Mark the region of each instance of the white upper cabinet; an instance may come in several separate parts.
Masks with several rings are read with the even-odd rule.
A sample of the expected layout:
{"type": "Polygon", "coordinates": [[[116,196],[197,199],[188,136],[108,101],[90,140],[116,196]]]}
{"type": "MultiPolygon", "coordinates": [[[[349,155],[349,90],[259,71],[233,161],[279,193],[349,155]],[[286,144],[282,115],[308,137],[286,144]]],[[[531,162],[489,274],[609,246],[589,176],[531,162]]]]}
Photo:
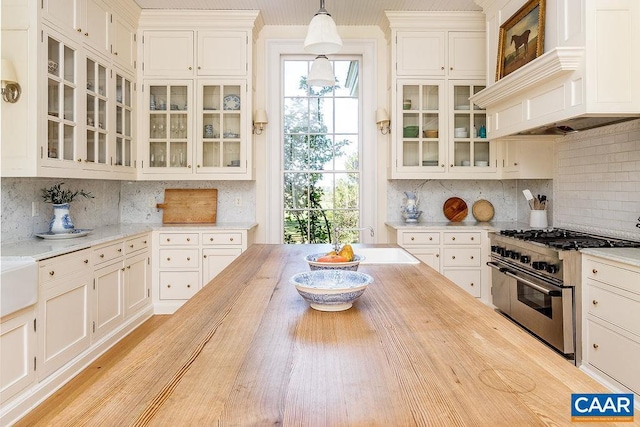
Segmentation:
{"type": "Polygon", "coordinates": [[[444,76],[446,71],[445,42],[446,33],[442,31],[398,31],[396,39],[397,58],[396,73],[399,76],[444,76]]]}
{"type": "Polygon", "coordinates": [[[248,62],[247,58],[248,50],[248,40],[249,36],[246,31],[198,31],[197,38],[197,56],[198,60],[197,69],[197,75],[216,76],[245,76],[247,73],[248,62]]]}
{"type": "Polygon", "coordinates": [[[164,78],[180,77],[185,76],[189,77],[193,75],[194,56],[194,31],[181,31],[173,30],[169,31],[155,30],[144,31],[142,42],[144,55],[143,72],[145,76],[156,76],[164,78]]]}
{"type": "Polygon", "coordinates": [[[136,69],[137,55],[137,43],[136,28],[128,21],[119,15],[114,13],[112,16],[112,54],[115,62],[126,70],[132,70],[136,69]]]}
{"type": "Polygon", "coordinates": [[[453,31],[448,33],[448,73],[451,78],[476,78],[485,76],[486,62],[485,37],[484,31],[453,31]]]}

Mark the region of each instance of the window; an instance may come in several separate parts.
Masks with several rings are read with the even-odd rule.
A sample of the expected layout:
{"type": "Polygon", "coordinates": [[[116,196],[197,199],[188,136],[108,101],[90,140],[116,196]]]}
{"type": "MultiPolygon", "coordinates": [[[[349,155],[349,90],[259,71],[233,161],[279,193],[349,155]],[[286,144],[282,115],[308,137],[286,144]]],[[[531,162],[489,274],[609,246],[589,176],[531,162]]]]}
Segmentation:
{"type": "MultiPolygon", "coordinates": [[[[332,61],[336,80],[335,88],[308,87],[305,80],[313,59],[286,59],[282,61],[283,95],[282,111],[283,123],[283,177],[283,242],[288,243],[330,243],[333,239],[334,227],[351,228],[359,226],[361,189],[361,165],[360,123],[361,111],[359,80],[359,59],[338,59],[332,61]]],[[[358,231],[341,232],[340,241],[358,242],[358,231]]]]}

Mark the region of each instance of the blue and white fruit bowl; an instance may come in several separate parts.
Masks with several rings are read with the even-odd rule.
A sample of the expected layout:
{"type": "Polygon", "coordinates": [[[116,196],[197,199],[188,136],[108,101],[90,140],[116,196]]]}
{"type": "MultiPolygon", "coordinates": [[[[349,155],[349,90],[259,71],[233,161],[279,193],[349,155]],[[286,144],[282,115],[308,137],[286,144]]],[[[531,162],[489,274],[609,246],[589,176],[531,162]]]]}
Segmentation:
{"type": "Polygon", "coordinates": [[[294,285],[303,299],[309,303],[312,308],[321,311],[341,311],[346,310],[352,307],[353,302],[363,294],[369,284],[373,282],[373,277],[367,274],[355,271],[341,270],[315,270],[307,272],[299,273],[291,277],[290,283],[294,285]]]}

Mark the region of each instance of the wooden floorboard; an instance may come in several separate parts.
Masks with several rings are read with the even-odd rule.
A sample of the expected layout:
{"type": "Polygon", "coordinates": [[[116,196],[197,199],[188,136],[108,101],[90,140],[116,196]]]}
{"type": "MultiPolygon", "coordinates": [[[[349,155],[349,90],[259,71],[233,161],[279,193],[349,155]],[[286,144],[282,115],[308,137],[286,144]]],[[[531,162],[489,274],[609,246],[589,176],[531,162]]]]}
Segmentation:
{"type": "Polygon", "coordinates": [[[106,372],[123,358],[147,336],[169,319],[171,315],[154,315],[148,320],[111,348],[65,385],[18,422],[15,426],[27,426],[32,425],[37,421],[41,423],[48,419],[53,418],[63,413],[67,405],[88,388],[99,381],[106,372]]]}

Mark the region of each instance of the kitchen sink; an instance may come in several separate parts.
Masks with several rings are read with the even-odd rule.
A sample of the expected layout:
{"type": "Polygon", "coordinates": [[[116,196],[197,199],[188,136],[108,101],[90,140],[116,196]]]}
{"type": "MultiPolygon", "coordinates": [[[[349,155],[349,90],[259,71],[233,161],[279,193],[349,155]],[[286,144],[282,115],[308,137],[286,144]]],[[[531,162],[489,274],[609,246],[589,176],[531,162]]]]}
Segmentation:
{"type": "Polygon", "coordinates": [[[37,303],[38,293],[38,270],[36,261],[31,258],[0,258],[0,317],[7,315],[37,303]]]}
{"type": "Polygon", "coordinates": [[[365,257],[365,260],[359,263],[363,265],[368,264],[418,264],[420,261],[404,250],[400,248],[380,248],[362,247],[360,248],[354,248],[354,252],[365,257]]]}

